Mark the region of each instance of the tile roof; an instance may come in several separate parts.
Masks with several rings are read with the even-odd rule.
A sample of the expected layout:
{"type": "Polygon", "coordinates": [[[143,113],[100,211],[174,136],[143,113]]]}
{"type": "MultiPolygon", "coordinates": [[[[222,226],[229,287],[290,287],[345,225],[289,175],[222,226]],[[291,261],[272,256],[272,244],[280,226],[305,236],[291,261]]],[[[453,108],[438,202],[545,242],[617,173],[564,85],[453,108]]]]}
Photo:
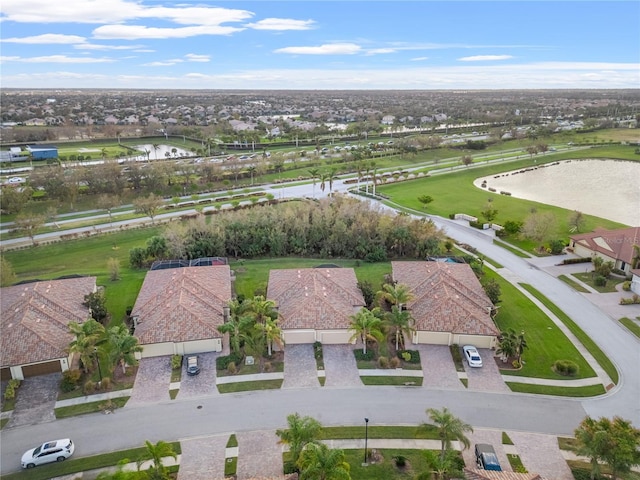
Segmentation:
{"type": "Polygon", "coordinates": [[[82,305],[84,296],[96,290],[96,277],[81,277],[68,279],[36,282],[8,287],[0,289],[0,316],[1,336],[0,365],[4,367],[21,365],[63,358],[68,356],[65,350],[73,339],[73,335],[68,330],[68,322],[84,322],[89,316],[89,309],[82,305]]]}
{"type": "Polygon", "coordinates": [[[146,276],[132,312],[132,316],[138,316],[138,326],[135,333],[142,345],[166,342],[181,342],[223,337],[216,328],[224,323],[223,308],[232,297],[231,286],[231,274],[229,265],[189,267],[149,271],[146,276]]]}
{"type": "Polygon", "coordinates": [[[634,245],[640,246],[640,227],[634,227],[630,228],[611,230],[601,229],[597,229],[592,232],[582,234],[572,235],[569,238],[576,243],[584,246],[595,252],[598,252],[629,264],[632,264],[634,253],[634,245]]]}
{"type": "Polygon", "coordinates": [[[492,304],[472,270],[467,264],[436,262],[416,262],[392,262],[392,273],[394,281],[407,285],[414,298],[406,304],[415,321],[415,328],[420,331],[447,332],[477,335],[498,335],[499,331],[490,316],[489,308],[492,304]]]}
{"type": "Polygon", "coordinates": [[[531,473],[520,473],[501,471],[488,471],[475,468],[465,468],[464,471],[467,480],[545,480],[539,474],[531,473]]]}
{"type": "Polygon", "coordinates": [[[267,298],[274,301],[280,315],[280,326],[282,330],[295,329],[348,329],[351,322],[350,317],[366,305],[362,293],[358,287],[355,272],[352,268],[305,268],[303,269],[271,270],[268,283],[267,298]]]}

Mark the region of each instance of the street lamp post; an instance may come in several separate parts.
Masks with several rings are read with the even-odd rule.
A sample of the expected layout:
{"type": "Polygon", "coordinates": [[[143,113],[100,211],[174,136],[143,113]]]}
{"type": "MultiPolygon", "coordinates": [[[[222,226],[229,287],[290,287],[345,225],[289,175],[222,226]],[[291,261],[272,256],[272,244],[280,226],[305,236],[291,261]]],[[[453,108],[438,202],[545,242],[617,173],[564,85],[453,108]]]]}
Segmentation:
{"type": "Polygon", "coordinates": [[[362,465],[363,466],[368,466],[368,453],[367,449],[368,437],[368,426],[369,418],[366,417],[364,418],[365,422],[365,438],[364,457],[364,461],[362,465]]]}
{"type": "Polygon", "coordinates": [[[98,369],[99,377],[99,384],[98,382],[99,388],[101,388],[102,378],[101,369],[99,360],[98,351],[97,347],[94,348],[94,353],[96,360],[98,369]]]}

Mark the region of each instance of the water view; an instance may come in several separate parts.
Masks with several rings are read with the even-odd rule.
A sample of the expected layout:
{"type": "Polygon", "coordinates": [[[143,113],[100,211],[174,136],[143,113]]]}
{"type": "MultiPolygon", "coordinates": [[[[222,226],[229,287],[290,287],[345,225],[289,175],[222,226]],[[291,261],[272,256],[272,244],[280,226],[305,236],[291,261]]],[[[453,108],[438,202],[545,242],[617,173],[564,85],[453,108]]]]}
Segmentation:
{"type": "Polygon", "coordinates": [[[640,226],[640,162],[609,160],[569,160],[544,166],[533,165],[529,168],[476,179],[473,184],[480,189],[484,180],[486,187],[509,192],[515,197],[535,201],[585,213],[619,222],[631,226],[640,226]]]}
{"type": "Polygon", "coordinates": [[[173,158],[178,158],[186,156],[191,156],[194,154],[187,150],[167,145],[157,145],[158,149],[154,149],[152,144],[146,144],[142,145],[137,145],[134,147],[142,153],[138,158],[141,160],[146,160],[147,156],[145,152],[148,151],[150,160],[173,158]]]}

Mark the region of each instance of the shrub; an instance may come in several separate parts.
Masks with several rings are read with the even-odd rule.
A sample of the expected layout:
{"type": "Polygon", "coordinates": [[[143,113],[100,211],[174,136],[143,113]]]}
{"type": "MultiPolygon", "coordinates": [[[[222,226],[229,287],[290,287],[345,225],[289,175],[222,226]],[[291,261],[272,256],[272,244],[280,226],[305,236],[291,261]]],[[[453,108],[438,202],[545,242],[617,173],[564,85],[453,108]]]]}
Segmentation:
{"type": "Polygon", "coordinates": [[[104,377],[102,380],[101,384],[101,388],[104,390],[108,390],[110,389],[112,385],[112,381],[110,377],[104,377]]]}
{"type": "Polygon", "coordinates": [[[89,380],[85,382],[83,390],[86,396],[94,393],[96,389],[96,383],[91,380],[89,380]]]}
{"type": "Polygon", "coordinates": [[[591,259],[587,257],[585,258],[576,258],[564,259],[562,263],[564,265],[582,263],[590,263],[591,259]]]}
{"type": "Polygon", "coordinates": [[[631,291],[631,282],[629,281],[625,281],[624,283],[623,281],[622,289],[625,291],[631,291]]]}
{"type": "Polygon", "coordinates": [[[226,368],[228,373],[231,374],[236,374],[237,372],[237,367],[235,362],[231,361],[232,362],[229,362],[226,368]]]}
{"type": "Polygon", "coordinates": [[[319,360],[323,358],[322,346],[321,342],[316,341],[313,345],[314,351],[314,356],[316,360],[319,360]]]}
{"type": "Polygon", "coordinates": [[[397,356],[392,358],[391,359],[389,363],[390,368],[399,368],[401,365],[401,360],[397,356]]]}
{"type": "Polygon", "coordinates": [[[385,369],[389,367],[389,361],[388,357],[384,356],[380,356],[378,359],[378,364],[380,368],[384,368],[385,369]]]}
{"type": "Polygon", "coordinates": [[[415,350],[403,350],[398,352],[399,356],[406,362],[413,364],[419,364],[420,362],[420,356],[419,351],[415,350]]]}
{"type": "Polygon", "coordinates": [[[406,457],[402,455],[398,455],[393,457],[393,461],[395,462],[396,467],[400,468],[404,468],[406,465],[406,457]]]}
{"type": "Polygon", "coordinates": [[[556,255],[558,255],[562,253],[565,246],[563,241],[558,239],[557,239],[550,242],[550,248],[551,254],[556,255]]]}
{"type": "Polygon", "coordinates": [[[180,369],[182,365],[183,360],[183,356],[179,355],[172,355],[171,360],[171,368],[174,370],[180,369]]]}
{"type": "Polygon", "coordinates": [[[354,351],[354,355],[357,361],[370,361],[374,360],[375,356],[375,352],[371,349],[367,350],[366,355],[363,350],[364,349],[355,349],[354,351]]]}
{"type": "Polygon", "coordinates": [[[216,360],[217,369],[221,370],[225,370],[228,368],[229,364],[233,362],[233,363],[237,364],[241,362],[243,358],[242,354],[238,352],[234,352],[227,356],[218,357],[216,360]]]}
{"type": "Polygon", "coordinates": [[[557,360],[553,365],[553,370],[557,373],[564,376],[572,376],[572,377],[577,375],[579,371],[579,366],[575,362],[568,360],[557,360]]]}
{"type": "Polygon", "coordinates": [[[73,370],[68,370],[63,373],[60,387],[63,392],[70,392],[74,390],[78,387],[81,376],[81,372],[78,368],[73,370]]]}
{"type": "Polygon", "coordinates": [[[4,395],[4,399],[7,400],[13,400],[15,397],[16,390],[14,386],[12,384],[8,384],[5,390],[4,395]]]}
{"type": "Polygon", "coordinates": [[[521,368],[521,362],[517,359],[512,362],[512,364],[513,368],[517,369],[521,368]]]}
{"type": "Polygon", "coordinates": [[[640,296],[636,294],[634,294],[632,298],[622,298],[619,303],[621,305],[627,305],[640,304],[640,296]]]}
{"type": "Polygon", "coordinates": [[[266,372],[270,372],[273,370],[273,366],[271,362],[265,362],[263,366],[263,371],[266,372]]]}
{"type": "Polygon", "coordinates": [[[604,287],[606,285],[607,281],[607,280],[604,276],[600,275],[599,275],[595,277],[594,282],[595,285],[600,287],[604,287]]]}

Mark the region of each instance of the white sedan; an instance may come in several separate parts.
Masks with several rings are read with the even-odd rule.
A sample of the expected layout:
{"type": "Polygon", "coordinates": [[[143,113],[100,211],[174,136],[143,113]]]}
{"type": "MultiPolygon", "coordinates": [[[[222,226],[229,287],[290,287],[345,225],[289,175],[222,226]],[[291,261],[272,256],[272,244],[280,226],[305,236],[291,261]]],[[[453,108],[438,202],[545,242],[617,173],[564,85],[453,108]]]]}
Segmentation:
{"type": "Polygon", "coordinates": [[[476,347],[469,345],[463,347],[464,356],[467,362],[470,367],[482,367],[482,359],[476,347]]]}
{"type": "Polygon", "coordinates": [[[22,457],[21,462],[23,468],[32,468],[38,465],[54,462],[60,462],[65,460],[73,454],[75,446],[70,439],[61,439],[43,443],[43,444],[24,453],[22,457]]]}

